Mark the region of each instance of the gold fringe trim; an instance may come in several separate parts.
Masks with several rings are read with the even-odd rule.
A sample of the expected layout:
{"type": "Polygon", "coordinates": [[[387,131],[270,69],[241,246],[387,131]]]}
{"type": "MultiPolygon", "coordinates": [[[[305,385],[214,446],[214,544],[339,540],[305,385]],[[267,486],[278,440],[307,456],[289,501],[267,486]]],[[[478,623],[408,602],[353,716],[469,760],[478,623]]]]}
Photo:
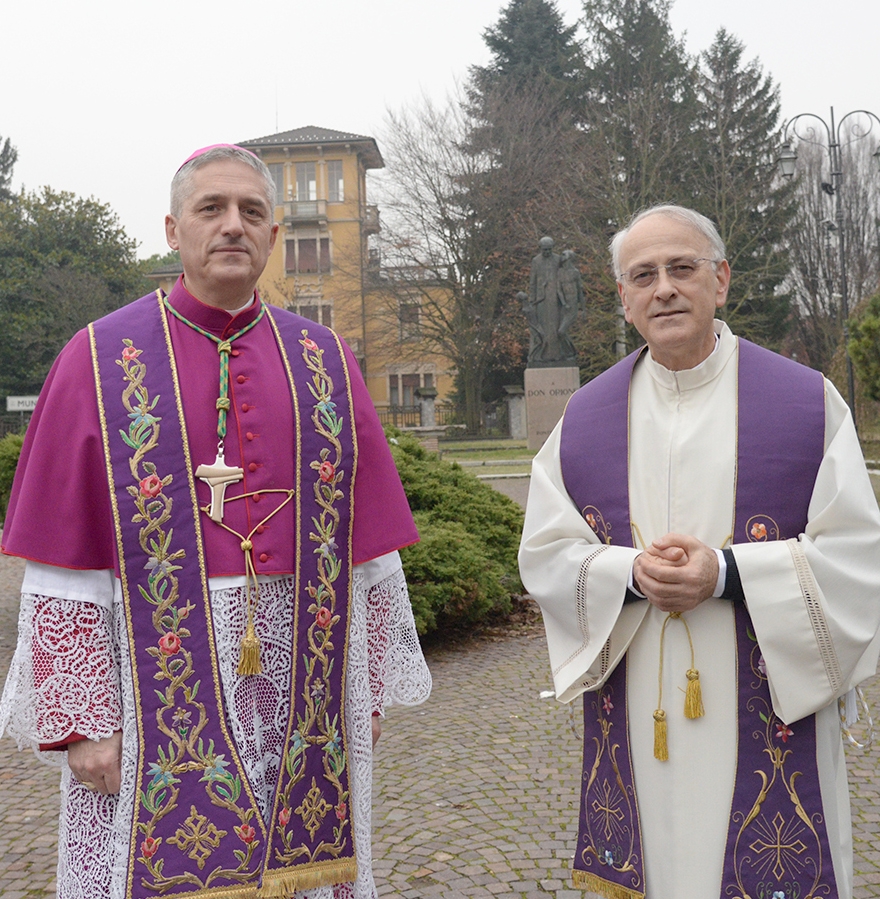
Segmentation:
{"type": "Polygon", "coordinates": [[[644,899],[646,893],[613,883],[598,876],[575,868],[572,872],[572,878],[574,886],[583,890],[589,890],[607,899],[644,899]]]}
{"type": "Polygon", "coordinates": [[[701,687],[698,670],[692,668],[687,671],[687,678],[688,682],[686,692],[684,713],[686,718],[691,719],[695,719],[701,717],[705,714],[703,705],[701,687]]]}
{"type": "Polygon", "coordinates": [[[354,882],[357,877],[357,864],[355,859],[342,859],[314,865],[306,865],[299,868],[290,868],[280,871],[269,871],[264,874],[262,886],[257,893],[258,899],[277,899],[277,897],[289,897],[297,890],[307,890],[341,883],[354,882]]]}
{"type": "Polygon", "coordinates": [[[668,750],[666,713],[663,709],[658,709],[653,713],[654,725],[654,757],[658,760],[663,761],[667,761],[669,757],[668,750]]]}
{"type": "Polygon", "coordinates": [[[254,883],[250,885],[243,885],[224,887],[201,889],[194,893],[191,892],[184,894],[177,893],[172,895],[178,895],[197,896],[201,899],[256,899],[257,893],[257,887],[254,883]]]}

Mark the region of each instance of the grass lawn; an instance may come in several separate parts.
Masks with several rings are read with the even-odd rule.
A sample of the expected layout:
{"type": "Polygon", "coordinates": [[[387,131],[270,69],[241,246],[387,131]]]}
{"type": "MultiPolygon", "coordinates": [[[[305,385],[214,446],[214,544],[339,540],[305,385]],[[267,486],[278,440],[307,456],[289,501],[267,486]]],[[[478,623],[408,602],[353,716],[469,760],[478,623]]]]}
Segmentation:
{"type": "Polygon", "coordinates": [[[448,461],[465,461],[488,462],[499,460],[516,460],[525,459],[530,460],[536,453],[527,449],[526,440],[469,440],[467,441],[441,441],[439,446],[441,458],[448,461]]]}
{"type": "MultiPolygon", "coordinates": [[[[530,460],[536,453],[527,449],[526,440],[499,440],[486,440],[440,441],[440,455],[444,460],[466,463],[465,467],[480,476],[526,474],[530,471],[530,460]],[[522,464],[497,464],[516,460],[522,464]]],[[[875,439],[863,440],[863,448],[866,458],[873,460],[869,467],[875,469],[880,468],[880,440],[875,439]]],[[[880,475],[871,475],[871,482],[880,505],[880,475]]]]}

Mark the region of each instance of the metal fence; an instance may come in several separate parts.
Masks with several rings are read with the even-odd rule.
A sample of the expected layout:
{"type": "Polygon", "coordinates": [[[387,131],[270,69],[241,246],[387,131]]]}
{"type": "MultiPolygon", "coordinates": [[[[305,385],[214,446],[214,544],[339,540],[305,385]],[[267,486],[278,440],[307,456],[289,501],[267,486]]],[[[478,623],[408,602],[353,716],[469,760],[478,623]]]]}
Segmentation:
{"type": "MultiPolygon", "coordinates": [[[[465,427],[466,418],[464,406],[446,403],[435,405],[434,412],[436,427],[447,428],[449,438],[497,437],[502,438],[509,436],[508,406],[505,401],[495,403],[485,404],[482,410],[479,430],[475,433],[469,433],[465,427]]],[[[421,426],[420,406],[387,406],[376,406],[382,425],[402,428],[412,428],[421,426]]]]}
{"type": "Polygon", "coordinates": [[[421,415],[419,406],[402,406],[398,405],[392,406],[376,406],[382,426],[390,426],[399,428],[416,427],[421,426],[421,415]]]}
{"type": "Polygon", "coordinates": [[[31,412],[6,412],[0,414],[0,438],[12,433],[23,433],[29,423],[31,416],[31,412]]]}

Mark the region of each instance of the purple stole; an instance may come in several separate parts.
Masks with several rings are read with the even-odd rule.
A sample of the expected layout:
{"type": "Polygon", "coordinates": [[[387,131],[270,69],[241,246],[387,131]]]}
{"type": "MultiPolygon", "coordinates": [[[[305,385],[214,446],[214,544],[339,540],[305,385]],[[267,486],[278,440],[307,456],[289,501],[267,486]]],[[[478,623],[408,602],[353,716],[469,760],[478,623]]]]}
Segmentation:
{"type": "Polygon", "coordinates": [[[127,859],[127,897],[209,895],[215,899],[288,896],[294,891],[356,879],[346,723],[343,715],[351,581],[352,504],[357,456],[348,375],[341,345],[331,330],[277,309],[262,326],[273,327],[289,379],[296,440],[296,480],[295,487],[297,558],[293,614],[293,669],[290,675],[290,710],[279,776],[268,820],[262,816],[229,728],[221,687],[193,467],[206,460],[191,460],[166,314],[159,295],[153,293],[95,323],[89,328],[114,520],[138,732],[136,788],[127,859]]]}
{"type": "MultiPolygon", "coordinates": [[[[720,899],[769,899],[773,897],[838,897],[820,794],[816,752],[815,715],[793,723],[782,723],[773,713],[763,660],[745,604],[734,602],[738,679],[738,756],[720,899]]],[[[796,538],[804,530],[814,481],[824,453],[824,380],[820,374],[741,339],[738,343],[738,424],[734,543],[796,538]]],[[[637,798],[630,753],[627,711],[626,665],[620,663],[600,689],[584,696],[584,771],[574,883],[614,899],[651,895],[645,881],[637,798]]],[[[641,351],[637,351],[580,389],[569,402],[563,422],[561,456],[563,478],[572,500],[604,543],[633,547],[628,494],[629,393],[632,373],[641,351]],[[590,459],[602,459],[601,466],[583,464],[590,459]]]]}

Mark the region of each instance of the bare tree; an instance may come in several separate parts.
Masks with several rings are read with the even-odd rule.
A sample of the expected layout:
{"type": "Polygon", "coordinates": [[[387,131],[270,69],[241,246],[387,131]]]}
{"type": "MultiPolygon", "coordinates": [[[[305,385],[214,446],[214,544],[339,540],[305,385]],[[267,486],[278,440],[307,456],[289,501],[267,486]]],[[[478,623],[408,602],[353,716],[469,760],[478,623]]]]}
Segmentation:
{"type": "Polygon", "coordinates": [[[436,352],[448,358],[455,367],[469,430],[477,430],[485,382],[491,370],[523,367],[528,330],[514,295],[527,283],[529,263],[556,201],[562,198],[569,173],[560,166],[560,148],[571,125],[553,113],[551,97],[539,86],[533,91],[523,90],[484,97],[481,112],[492,111],[492,127],[487,130],[484,119],[478,120],[458,95],[441,107],[426,99],[397,113],[389,112],[383,144],[388,167],[379,184],[384,226],[378,246],[382,258],[381,289],[388,298],[385,308],[391,336],[402,308],[418,304],[419,341],[409,344],[412,353],[436,352]]]}
{"type": "MultiPolygon", "coordinates": [[[[838,241],[840,237],[830,176],[827,146],[801,141],[798,146],[797,216],[788,237],[792,264],[790,280],[795,302],[791,350],[804,362],[818,369],[828,370],[842,339],[841,279],[838,241]]],[[[850,312],[880,285],[880,187],[871,156],[873,146],[870,141],[857,141],[841,147],[843,179],[840,187],[846,272],[850,312]]]]}

